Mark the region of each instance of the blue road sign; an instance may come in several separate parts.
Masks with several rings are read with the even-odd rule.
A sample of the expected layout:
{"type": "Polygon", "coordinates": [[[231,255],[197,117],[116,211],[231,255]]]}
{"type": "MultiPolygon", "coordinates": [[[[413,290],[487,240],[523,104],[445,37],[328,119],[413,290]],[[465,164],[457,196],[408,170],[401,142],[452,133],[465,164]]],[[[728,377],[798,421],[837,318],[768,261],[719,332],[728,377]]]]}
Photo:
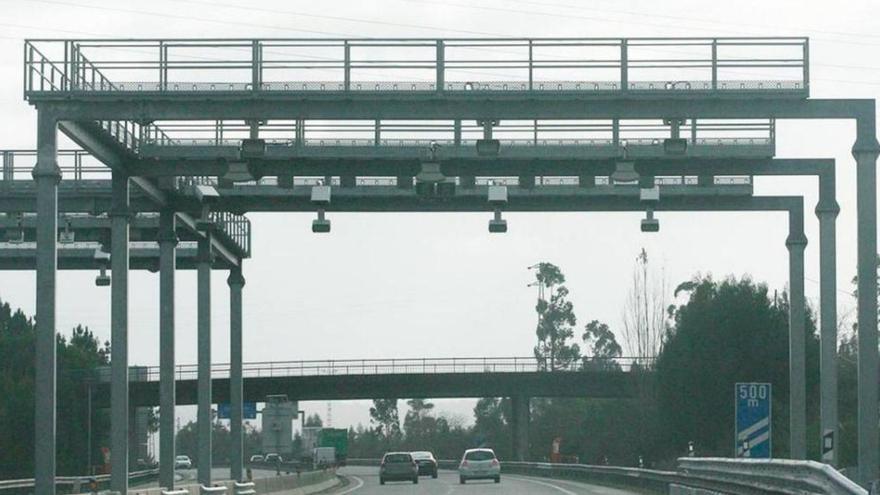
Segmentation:
{"type": "MultiPolygon", "coordinates": [[[[256,419],[256,402],[243,402],[243,419],[256,419]]],[[[229,403],[220,403],[218,406],[218,419],[230,419],[231,408],[229,403]]]]}
{"type": "Polygon", "coordinates": [[[736,419],[735,438],[735,457],[764,458],[771,458],[772,446],[772,416],[771,411],[772,387],[771,383],[735,383],[735,401],[736,405],[735,414],[736,419]]]}

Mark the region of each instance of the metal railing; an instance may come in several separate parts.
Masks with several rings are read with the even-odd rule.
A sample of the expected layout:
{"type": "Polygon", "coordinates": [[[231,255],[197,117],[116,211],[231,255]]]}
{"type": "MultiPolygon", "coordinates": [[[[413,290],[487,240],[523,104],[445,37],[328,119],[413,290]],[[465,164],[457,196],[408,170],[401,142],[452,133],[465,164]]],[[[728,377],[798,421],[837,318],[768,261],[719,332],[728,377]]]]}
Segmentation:
{"type": "MultiPolygon", "coordinates": [[[[484,127],[473,122],[449,121],[424,121],[418,122],[374,121],[316,122],[304,120],[263,122],[257,129],[257,136],[271,145],[303,147],[352,146],[402,148],[408,147],[423,148],[458,146],[471,146],[484,137],[484,127]]],[[[628,147],[662,144],[662,140],[671,136],[671,125],[658,121],[551,121],[533,120],[529,121],[504,121],[492,127],[493,137],[510,146],[550,146],[571,145],[628,147]]],[[[165,146],[240,146],[242,140],[252,137],[252,127],[239,121],[160,121],[153,124],[152,129],[161,129],[163,133],[148,133],[142,141],[142,145],[165,146]]],[[[775,141],[775,123],[774,119],[746,120],[699,120],[689,119],[679,125],[679,132],[691,145],[712,146],[773,145],[775,141]]]]}
{"type": "Polygon", "coordinates": [[[229,212],[210,212],[209,217],[211,221],[217,225],[220,235],[224,237],[240,249],[240,254],[247,259],[251,254],[251,226],[250,221],[246,216],[229,212]]]}
{"type": "Polygon", "coordinates": [[[678,464],[681,472],[694,479],[715,481],[737,485],[749,486],[766,490],[772,493],[783,493],[800,494],[807,493],[845,495],[867,495],[867,491],[828,465],[812,461],[772,460],[714,458],[680,458],[678,464]]]}
{"type": "MultiPolygon", "coordinates": [[[[56,488],[60,491],[74,493],[79,493],[87,487],[89,480],[93,479],[100,484],[107,484],[110,480],[110,474],[86,476],[56,476],[55,481],[56,488]]],[[[30,479],[4,480],[0,480],[0,493],[6,494],[21,493],[32,493],[36,481],[32,478],[30,479]]],[[[159,471],[157,467],[153,469],[144,470],[129,473],[129,481],[132,483],[139,483],[148,481],[156,478],[159,471]]]]}
{"type": "MultiPolygon", "coordinates": [[[[558,372],[563,373],[598,371],[603,372],[627,372],[639,369],[652,369],[654,358],[624,357],[609,359],[585,358],[565,368],[548,371],[545,364],[533,357],[458,357],[454,358],[355,359],[333,360],[271,361],[243,363],[243,376],[248,377],[334,376],[353,375],[466,373],[558,372]]],[[[159,377],[159,366],[139,367],[137,374],[132,376],[132,381],[157,381],[159,377]]],[[[176,365],[175,372],[176,379],[196,379],[198,370],[196,364],[176,365]]],[[[225,378],[229,376],[230,363],[212,364],[211,373],[213,378],[225,378]]],[[[101,381],[109,380],[109,369],[98,369],[97,379],[101,381]]]]}
{"type": "Polygon", "coordinates": [[[578,92],[583,93],[634,92],[792,92],[806,97],[809,84],[809,39],[801,37],[697,37],[693,38],[537,38],[375,39],[110,39],[26,40],[24,47],[25,96],[50,92],[118,93],[123,92],[256,92],[578,92]]]}

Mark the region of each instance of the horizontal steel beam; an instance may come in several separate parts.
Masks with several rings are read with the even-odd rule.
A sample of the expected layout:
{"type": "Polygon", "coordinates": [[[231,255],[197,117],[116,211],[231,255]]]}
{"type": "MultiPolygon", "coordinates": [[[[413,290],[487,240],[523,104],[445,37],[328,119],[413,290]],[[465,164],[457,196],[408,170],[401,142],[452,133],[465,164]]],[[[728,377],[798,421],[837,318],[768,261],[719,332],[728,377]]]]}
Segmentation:
{"type": "MultiPolygon", "coordinates": [[[[331,201],[324,209],[329,212],[473,212],[493,211],[494,206],[488,203],[486,186],[469,189],[459,188],[453,197],[424,198],[413,191],[390,186],[375,186],[358,188],[334,188],[331,201]]],[[[531,189],[509,188],[508,203],[499,206],[504,211],[542,212],[565,211],[644,211],[647,205],[639,199],[639,189],[635,186],[597,186],[589,189],[576,186],[537,186],[531,189]]],[[[783,210],[789,208],[788,200],[771,197],[751,196],[751,186],[661,186],[660,201],[650,205],[657,211],[676,211],[783,210]]],[[[308,212],[315,211],[316,207],[311,201],[311,187],[299,186],[287,190],[271,186],[240,186],[233,189],[220,189],[221,199],[216,208],[237,211],[293,211],[308,212]]],[[[196,208],[199,204],[193,200],[189,208],[196,208]]]]}
{"type": "MultiPolygon", "coordinates": [[[[344,161],[380,162],[387,161],[496,161],[500,159],[518,161],[586,160],[615,159],[625,155],[630,159],[663,159],[668,157],[661,139],[655,144],[621,146],[609,144],[553,144],[531,145],[528,141],[518,144],[501,142],[498,156],[484,156],[479,153],[476,143],[456,145],[438,145],[433,151],[428,141],[422,146],[369,145],[349,146],[293,146],[270,144],[266,146],[264,155],[259,162],[295,161],[323,162],[344,161]]],[[[140,150],[141,163],[145,165],[155,164],[159,161],[169,160],[185,170],[191,160],[201,160],[244,161],[239,146],[192,145],[165,145],[161,146],[146,146],[140,150]]],[[[683,155],[672,157],[677,160],[694,159],[728,159],[769,158],[774,155],[773,145],[768,143],[758,144],[688,144],[683,155]]]]}
{"type": "MultiPolygon", "coordinates": [[[[448,176],[520,176],[575,176],[584,175],[607,176],[614,170],[615,164],[621,158],[595,158],[543,159],[537,157],[516,159],[503,155],[498,157],[440,160],[441,171],[448,176]]],[[[641,173],[661,175],[813,175],[812,168],[817,163],[834,163],[829,159],[780,159],[767,157],[739,158],[643,158],[635,160],[635,170],[641,173]]],[[[288,174],[296,176],[334,176],[351,175],[361,177],[375,177],[414,176],[421,170],[422,159],[405,157],[370,160],[362,157],[338,158],[323,159],[311,158],[253,160],[248,167],[257,176],[271,176],[288,174]]],[[[229,161],[210,159],[161,159],[157,160],[138,160],[130,165],[131,172],[150,177],[181,176],[223,176],[229,169],[229,161]]]]}
{"type": "Polygon", "coordinates": [[[786,99],[756,98],[750,99],[714,97],[710,98],[693,98],[685,93],[679,98],[628,98],[617,95],[604,99],[562,94],[528,95],[476,94],[363,94],[290,96],[256,93],[245,98],[240,95],[164,95],[156,97],[120,94],[111,96],[67,95],[43,95],[31,97],[31,102],[50,110],[62,120],[246,120],[269,119],[389,119],[393,120],[482,119],[488,118],[521,120],[542,119],[642,119],[683,118],[718,119],[847,119],[873,117],[875,102],[871,99],[786,99]]]}
{"type": "MultiPolygon", "coordinates": [[[[95,253],[99,248],[98,244],[87,245],[79,242],[74,245],[59,245],[58,254],[58,270],[97,270],[109,267],[109,261],[95,259],[95,253]]],[[[0,243],[0,270],[35,270],[36,248],[33,243],[16,244],[0,243]]],[[[129,247],[130,269],[157,272],[159,264],[159,250],[157,246],[147,247],[134,244],[129,247]]],[[[176,249],[177,269],[195,269],[197,264],[197,251],[195,247],[180,246],[176,249]]],[[[227,269],[231,268],[219,257],[215,262],[213,269],[227,269]]]]}
{"type": "MultiPolygon", "coordinates": [[[[636,390],[636,376],[626,372],[579,371],[575,372],[562,372],[446,373],[268,377],[244,377],[244,401],[264,402],[266,395],[285,394],[292,400],[349,400],[388,397],[445,398],[464,398],[523,394],[533,397],[582,397],[607,398],[634,397],[636,390]]],[[[135,406],[158,406],[158,381],[144,382],[132,381],[130,385],[131,404],[135,406]]],[[[196,379],[176,380],[176,404],[181,405],[196,404],[196,379]]],[[[214,378],[212,384],[214,402],[229,402],[229,378],[214,378]]],[[[99,383],[96,387],[96,407],[107,407],[109,394],[102,393],[109,384],[99,383]]]]}

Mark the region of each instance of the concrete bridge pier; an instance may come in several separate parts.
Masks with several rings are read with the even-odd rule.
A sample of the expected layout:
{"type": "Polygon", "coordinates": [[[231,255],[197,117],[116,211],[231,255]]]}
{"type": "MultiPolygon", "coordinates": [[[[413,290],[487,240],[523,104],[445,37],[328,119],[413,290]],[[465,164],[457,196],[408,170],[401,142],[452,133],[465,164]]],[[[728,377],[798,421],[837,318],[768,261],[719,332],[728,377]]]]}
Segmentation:
{"type": "Polygon", "coordinates": [[[511,396],[512,414],[513,455],[516,461],[526,461],[529,457],[529,432],[530,410],[530,401],[529,397],[521,396],[511,396]]]}

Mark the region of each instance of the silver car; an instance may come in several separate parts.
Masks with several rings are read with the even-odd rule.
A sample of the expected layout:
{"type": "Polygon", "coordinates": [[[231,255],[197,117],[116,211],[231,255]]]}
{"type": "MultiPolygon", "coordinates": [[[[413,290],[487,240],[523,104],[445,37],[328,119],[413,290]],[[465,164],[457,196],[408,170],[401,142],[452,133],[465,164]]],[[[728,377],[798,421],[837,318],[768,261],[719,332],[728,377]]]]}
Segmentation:
{"type": "Polygon", "coordinates": [[[459,465],[460,484],[464,484],[467,480],[482,479],[493,479],[495,483],[499,483],[501,478],[501,470],[500,463],[492,449],[482,448],[466,450],[459,465]]]}
{"type": "Polygon", "coordinates": [[[178,455],[175,459],[175,469],[192,469],[192,463],[190,459],[187,455],[178,455]]]}

